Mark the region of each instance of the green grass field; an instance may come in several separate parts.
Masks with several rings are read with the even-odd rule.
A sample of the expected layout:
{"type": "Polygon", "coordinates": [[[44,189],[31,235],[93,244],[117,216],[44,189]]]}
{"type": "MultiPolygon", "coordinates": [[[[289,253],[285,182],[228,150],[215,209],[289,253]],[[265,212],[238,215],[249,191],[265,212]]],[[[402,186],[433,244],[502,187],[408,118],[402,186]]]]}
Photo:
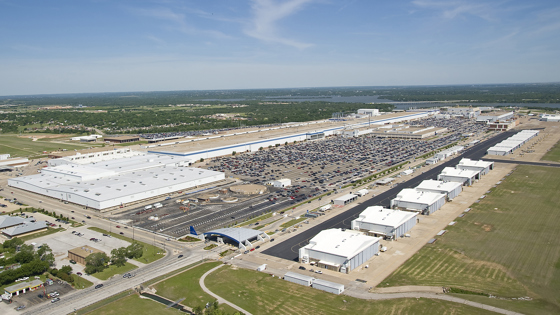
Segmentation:
{"type": "Polygon", "coordinates": [[[99,308],[84,314],[98,315],[120,315],[125,314],[146,315],[163,314],[161,315],[172,314],[186,314],[184,313],[172,308],[167,308],[167,306],[147,298],[140,298],[137,294],[132,294],[99,308]]]}
{"type": "Polygon", "coordinates": [[[16,135],[0,135],[0,154],[9,154],[13,157],[28,157],[32,158],[43,154],[43,151],[53,151],[65,149],[70,150],[78,149],[77,150],[86,148],[91,146],[91,144],[72,144],[60,143],[64,140],[70,139],[71,135],[64,135],[57,139],[43,139],[34,141],[29,137],[36,136],[41,136],[33,134],[25,137],[19,137],[16,135]]]}
{"type": "Polygon", "coordinates": [[[109,265],[104,271],[93,274],[91,275],[101,280],[106,280],[115,275],[119,275],[135,269],[138,267],[130,263],[126,262],[124,266],[116,267],[118,266],[113,265],[109,265]]]}
{"type": "Polygon", "coordinates": [[[541,159],[541,160],[548,161],[560,162],[560,142],[557,142],[550,150],[550,151],[545,154],[541,159]]]}
{"type": "Polygon", "coordinates": [[[374,301],[357,299],[344,295],[335,295],[272,277],[268,274],[244,269],[233,270],[229,265],[219,269],[207,277],[205,283],[210,290],[229,301],[234,303],[255,315],[262,314],[495,314],[495,313],[461,304],[444,301],[427,299],[401,299],[374,301]]]}
{"type": "MultiPolygon", "coordinates": [[[[511,303],[511,307],[518,309],[534,304],[547,313],[560,313],[560,223],[558,212],[560,201],[560,169],[548,167],[518,166],[515,172],[499,185],[484,199],[472,206],[472,210],[463,218],[457,218],[457,225],[447,227],[448,232],[431,245],[427,245],[391,275],[382,282],[381,286],[396,286],[412,284],[421,285],[439,285],[459,288],[488,293],[504,297],[513,297],[530,296],[536,301],[511,303]]],[[[486,298],[489,305],[499,300],[486,298]]]]}
{"type": "Polygon", "coordinates": [[[293,219],[287,222],[282,224],[280,227],[282,228],[286,228],[301,222],[306,220],[310,218],[305,217],[301,217],[297,219],[293,219]]]}
{"type": "MultiPolygon", "coordinates": [[[[162,249],[156,246],[151,245],[140,241],[135,241],[145,246],[144,247],[144,252],[142,257],[138,259],[133,259],[142,263],[150,263],[155,261],[165,256],[162,249]]],[[[88,229],[102,233],[110,235],[113,237],[121,239],[131,243],[134,241],[130,238],[116,233],[111,233],[103,229],[95,227],[89,227],[88,229]]]]}
{"type": "Polygon", "coordinates": [[[78,289],[82,289],[87,288],[93,285],[93,283],[84,278],[79,276],[75,274],[73,274],[71,275],[74,280],[73,284],[74,288],[78,289]]]}
{"type": "MultiPolygon", "coordinates": [[[[208,302],[214,301],[214,298],[204,292],[199,285],[199,280],[204,273],[213,268],[223,263],[221,262],[211,262],[200,265],[159,283],[154,286],[157,291],[156,294],[167,298],[174,301],[185,298],[181,303],[190,307],[203,306],[208,302]]],[[[234,309],[226,305],[221,305],[221,308],[233,313],[234,309]]]]}

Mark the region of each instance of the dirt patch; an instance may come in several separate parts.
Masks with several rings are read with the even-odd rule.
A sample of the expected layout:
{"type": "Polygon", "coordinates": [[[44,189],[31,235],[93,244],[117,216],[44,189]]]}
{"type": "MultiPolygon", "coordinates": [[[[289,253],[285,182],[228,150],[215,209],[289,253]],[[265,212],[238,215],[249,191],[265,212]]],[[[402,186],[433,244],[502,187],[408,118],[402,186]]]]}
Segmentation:
{"type": "Polygon", "coordinates": [[[491,232],[493,229],[493,225],[488,224],[484,224],[482,227],[485,232],[491,232]]]}
{"type": "Polygon", "coordinates": [[[45,138],[49,139],[64,138],[68,138],[68,135],[49,134],[44,134],[46,135],[35,135],[31,136],[27,135],[21,135],[16,137],[21,138],[31,138],[32,140],[33,141],[37,141],[36,140],[45,138]]]}

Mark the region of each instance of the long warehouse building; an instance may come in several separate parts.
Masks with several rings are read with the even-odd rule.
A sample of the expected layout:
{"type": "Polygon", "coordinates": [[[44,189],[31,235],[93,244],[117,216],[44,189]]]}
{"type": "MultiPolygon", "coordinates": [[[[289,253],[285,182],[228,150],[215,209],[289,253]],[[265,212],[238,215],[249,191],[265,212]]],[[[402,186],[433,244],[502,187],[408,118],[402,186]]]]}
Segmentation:
{"type": "Polygon", "coordinates": [[[359,217],[351,222],[351,229],[364,232],[371,236],[382,237],[389,239],[395,239],[404,235],[414,227],[417,222],[417,217],[418,213],[414,212],[403,211],[390,209],[386,209],[381,206],[372,206],[365,209],[359,216],[359,217]]]}
{"type": "Polygon", "coordinates": [[[225,173],[188,167],[188,159],[175,156],[151,154],[141,154],[123,158],[103,161],[86,164],[77,164],[71,163],[42,169],[40,174],[9,179],[7,185],[61,200],[100,210],[124,205],[186,189],[221,181],[225,179],[225,173]]]}

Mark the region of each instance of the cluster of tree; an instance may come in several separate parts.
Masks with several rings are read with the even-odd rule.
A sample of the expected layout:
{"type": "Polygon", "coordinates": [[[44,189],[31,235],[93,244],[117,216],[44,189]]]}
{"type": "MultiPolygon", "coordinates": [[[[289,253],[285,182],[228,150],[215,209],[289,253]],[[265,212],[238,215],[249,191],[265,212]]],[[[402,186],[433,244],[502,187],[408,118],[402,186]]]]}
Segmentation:
{"type": "MultiPolygon", "coordinates": [[[[228,107],[216,102],[210,102],[217,106],[187,108],[183,107],[170,109],[169,106],[153,106],[149,108],[139,107],[125,110],[121,107],[112,107],[103,112],[67,110],[29,110],[23,115],[19,112],[8,112],[0,114],[0,120],[8,121],[2,133],[17,132],[17,126],[29,126],[22,130],[28,132],[32,131],[31,126],[41,128],[36,132],[65,133],[87,133],[85,127],[107,129],[115,133],[152,133],[220,129],[237,127],[241,124],[236,120],[223,120],[208,118],[212,115],[219,113],[235,114],[246,118],[241,123],[245,125],[252,126],[285,122],[297,122],[330,118],[334,112],[354,112],[365,105],[350,103],[311,102],[274,103],[270,104],[257,101],[245,101],[243,107],[228,107]]],[[[391,111],[392,105],[377,104],[374,106],[382,111],[391,111]]]]}
{"type": "Polygon", "coordinates": [[[125,266],[127,259],[139,258],[143,256],[144,246],[141,244],[135,242],[127,247],[122,247],[115,249],[111,250],[111,257],[104,253],[94,253],[85,258],[86,264],[85,272],[89,274],[93,274],[98,272],[102,272],[107,267],[109,263],[118,266],[125,266]]]}
{"type": "Polygon", "coordinates": [[[4,253],[14,254],[9,258],[0,259],[0,265],[5,266],[16,264],[20,264],[19,268],[6,270],[0,273],[0,285],[5,285],[13,282],[18,278],[35,276],[41,274],[54,264],[55,259],[51,249],[48,245],[43,244],[36,252],[33,245],[25,245],[21,239],[17,238],[5,241],[2,245],[2,249],[4,253]]]}
{"type": "Polygon", "coordinates": [[[59,278],[69,283],[73,283],[74,279],[71,275],[72,271],[72,267],[68,265],[63,265],[60,269],[52,268],[54,269],[49,269],[48,272],[54,276],[59,278]]]}
{"type": "Polygon", "coordinates": [[[219,303],[216,301],[212,302],[214,303],[209,303],[205,306],[198,306],[193,308],[193,313],[196,315],[244,315],[244,313],[242,312],[236,311],[232,313],[229,313],[219,308],[219,303]]]}

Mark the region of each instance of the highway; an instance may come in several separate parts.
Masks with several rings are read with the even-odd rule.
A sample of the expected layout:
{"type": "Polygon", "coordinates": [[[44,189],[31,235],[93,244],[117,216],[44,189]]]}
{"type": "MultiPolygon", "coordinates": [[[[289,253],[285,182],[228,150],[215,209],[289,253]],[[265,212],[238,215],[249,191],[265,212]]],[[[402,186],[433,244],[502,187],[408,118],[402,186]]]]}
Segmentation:
{"type": "Polygon", "coordinates": [[[458,164],[459,160],[463,158],[468,158],[477,160],[482,158],[486,153],[488,148],[498,143],[514,134],[514,132],[503,132],[466,150],[461,154],[456,157],[441,164],[427,171],[420,175],[400,184],[393,188],[359,204],[336,216],[304,231],[278,244],[263,251],[264,254],[284,259],[298,261],[298,249],[308,244],[309,240],[323,230],[333,228],[342,228],[349,229],[351,226],[351,221],[358,217],[360,213],[370,206],[380,205],[388,207],[392,199],[404,188],[411,188],[415,187],[422,181],[428,179],[435,179],[444,167],[453,167],[458,164]]]}

